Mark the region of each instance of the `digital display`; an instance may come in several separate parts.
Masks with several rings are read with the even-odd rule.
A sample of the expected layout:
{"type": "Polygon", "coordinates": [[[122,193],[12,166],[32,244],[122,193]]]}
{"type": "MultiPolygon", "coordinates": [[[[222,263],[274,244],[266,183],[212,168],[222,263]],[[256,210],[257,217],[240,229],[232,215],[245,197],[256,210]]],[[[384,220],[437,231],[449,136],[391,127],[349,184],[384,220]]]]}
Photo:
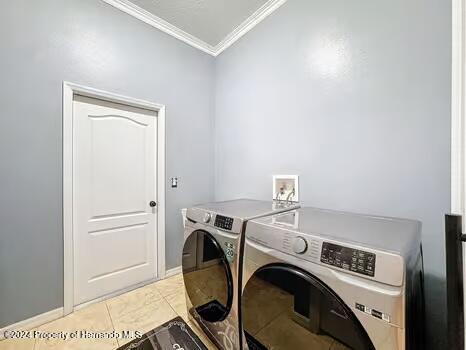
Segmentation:
{"type": "Polygon", "coordinates": [[[342,246],[327,242],[324,242],[322,246],[321,258],[321,262],[330,265],[354,272],[366,275],[374,278],[375,270],[375,265],[376,255],[368,252],[342,246]]]}
{"type": "Polygon", "coordinates": [[[216,215],[214,226],[224,229],[229,230],[233,229],[232,228],[233,222],[233,218],[223,216],[219,215],[216,215]]]}

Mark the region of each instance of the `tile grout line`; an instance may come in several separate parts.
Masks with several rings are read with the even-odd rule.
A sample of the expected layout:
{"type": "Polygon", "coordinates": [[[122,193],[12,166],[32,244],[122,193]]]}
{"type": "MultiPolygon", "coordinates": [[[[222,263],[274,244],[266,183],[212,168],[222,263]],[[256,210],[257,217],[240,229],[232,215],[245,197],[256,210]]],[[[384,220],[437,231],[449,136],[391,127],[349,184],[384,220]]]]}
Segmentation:
{"type": "MultiPolygon", "coordinates": [[[[154,285],[154,286],[160,294],[165,301],[170,307],[175,314],[180,317],[183,318],[174,308],[172,304],[167,300],[167,297],[169,297],[178,293],[178,291],[174,291],[173,293],[168,294],[165,296],[160,290],[157,286],[157,281],[154,285]]],[[[183,283],[182,288],[183,296],[184,294],[184,280],[183,283]]],[[[172,278],[182,274],[178,274],[170,277],[168,278],[172,278]]],[[[186,322],[188,321],[186,320],[182,319],[186,322]]]]}
{"type": "Polygon", "coordinates": [[[169,305],[172,310],[176,315],[181,317],[176,311],[169,301],[162,295],[162,297],[167,304],[169,305]]]}
{"type": "MultiPolygon", "coordinates": [[[[181,317],[178,313],[174,308],[171,303],[167,300],[166,296],[165,296],[161,293],[160,292],[160,290],[158,290],[163,299],[170,307],[172,310],[176,315],[181,317]]],[[[171,293],[170,295],[166,295],[168,296],[172,295],[171,293]]],[[[175,294],[174,292],[173,295],[175,294]]]]}
{"type": "MultiPolygon", "coordinates": [[[[174,295],[178,293],[178,291],[175,291],[172,293],[167,294],[166,296],[163,294],[162,293],[157,285],[158,282],[161,282],[159,281],[155,282],[154,285],[157,290],[164,299],[170,304],[166,298],[167,297],[174,295]]],[[[182,274],[176,274],[178,275],[171,276],[167,279],[170,279],[178,276],[182,274]]],[[[184,293],[184,279],[183,282],[182,289],[183,295],[184,293]]],[[[165,280],[160,280],[163,281],[165,280]]]]}
{"type": "MultiPolygon", "coordinates": [[[[107,302],[108,301],[105,301],[105,305],[108,315],[109,316],[113,331],[116,331],[114,324],[113,319],[110,312],[107,302]]],[[[117,340],[117,345],[120,346],[121,346],[119,342],[119,340],[117,337],[116,342],[117,340]]]]}
{"type": "Polygon", "coordinates": [[[112,325],[112,329],[115,330],[115,328],[114,324],[113,319],[109,310],[109,308],[107,302],[105,302],[106,309],[112,325]]]}

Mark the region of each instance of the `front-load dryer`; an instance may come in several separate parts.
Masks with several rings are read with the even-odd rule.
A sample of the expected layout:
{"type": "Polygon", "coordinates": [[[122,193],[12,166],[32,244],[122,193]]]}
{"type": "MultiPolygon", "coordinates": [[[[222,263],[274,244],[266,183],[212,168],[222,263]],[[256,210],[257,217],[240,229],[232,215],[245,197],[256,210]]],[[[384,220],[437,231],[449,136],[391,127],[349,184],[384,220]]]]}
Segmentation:
{"type": "Polygon", "coordinates": [[[242,345],[244,349],[350,349],[365,350],[369,349],[388,350],[423,349],[423,286],[421,241],[420,234],[421,226],[418,221],[361,215],[310,208],[303,208],[295,211],[250,221],[246,229],[245,238],[241,303],[242,311],[241,325],[244,332],[242,345]]]}
{"type": "Polygon", "coordinates": [[[239,328],[239,289],[241,285],[241,256],[244,239],[244,232],[246,225],[249,220],[298,208],[299,206],[273,202],[242,199],[231,201],[219,202],[196,206],[188,209],[185,222],[185,238],[183,250],[182,265],[188,312],[189,318],[194,319],[207,336],[221,349],[232,350],[239,349],[241,344],[239,328]]]}

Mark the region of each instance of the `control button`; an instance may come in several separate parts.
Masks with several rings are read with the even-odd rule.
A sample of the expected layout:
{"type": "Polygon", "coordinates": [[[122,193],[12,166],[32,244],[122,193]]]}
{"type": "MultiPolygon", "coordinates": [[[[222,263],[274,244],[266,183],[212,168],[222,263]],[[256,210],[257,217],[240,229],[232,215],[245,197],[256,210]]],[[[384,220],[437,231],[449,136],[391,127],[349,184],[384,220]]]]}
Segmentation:
{"type": "Polygon", "coordinates": [[[361,304],[357,303],[356,304],[356,309],[361,310],[359,311],[365,312],[365,306],[361,304]]]}
{"type": "Polygon", "coordinates": [[[382,312],[381,312],[377,310],[372,309],[371,313],[372,315],[373,316],[377,318],[382,319],[382,314],[383,316],[382,312]]]}
{"type": "Polygon", "coordinates": [[[206,223],[210,222],[210,221],[212,217],[211,213],[205,213],[203,220],[205,224],[206,223]]]}
{"type": "MultiPolygon", "coordinates": [[[[347,247],[341,246],[327,242],[322,242],[320,261],[325,264],[331,265],[335,267],[372,277],[374,276],[376,259],[376,255],[372,253],[347,247]]],[[[312,242],[311,244],[311,255],[312,253],[312,242]]]]}
{"type": "Polygon", "coordinates": [[[292,245],[292,249],[294,253],[299,254],[303,254],[307,251],[308,245],[306,240],[302,237],[299,237],[299,236],[295,238],[292,245]]]}

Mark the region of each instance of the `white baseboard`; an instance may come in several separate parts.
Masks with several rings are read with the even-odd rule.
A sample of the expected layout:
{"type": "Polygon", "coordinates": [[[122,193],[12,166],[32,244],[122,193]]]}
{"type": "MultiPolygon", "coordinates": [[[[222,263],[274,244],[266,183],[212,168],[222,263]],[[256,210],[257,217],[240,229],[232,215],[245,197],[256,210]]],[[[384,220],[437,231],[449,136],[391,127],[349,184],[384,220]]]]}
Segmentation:
{"type": "Polygon", "coordinates": [[[34,328],[63,317],[63,307],[62,307],[37,315],[33,317],[16,323],[5,327],[0,329],[0,340],[4,339],[4,332],[12,330],[30,330],[34,328]]]}
{"type": "Polygon", "coordinates": [[[165,278],[167,278],[178,274],[182,272],[182,266],[178,266],[178,267],[173,268],[166,271],[165,278]]]}

